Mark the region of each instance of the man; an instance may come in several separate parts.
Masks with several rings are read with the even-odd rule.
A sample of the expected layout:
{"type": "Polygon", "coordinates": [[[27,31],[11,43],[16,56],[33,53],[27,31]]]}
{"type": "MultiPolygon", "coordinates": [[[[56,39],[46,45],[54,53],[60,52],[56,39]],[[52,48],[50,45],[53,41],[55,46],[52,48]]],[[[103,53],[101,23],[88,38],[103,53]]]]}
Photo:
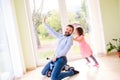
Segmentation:
{"type": "Polygon", "coordinates": [[[44,18],[44,21],[45,27],[48,31],[50,33],[54,36],[59,39],[59,41],[56,49],[55,54],[51,61],[45,66],[42,71],[42,75],[46,75],[46,73],[50,68],[50,64],[52,60],[53,63],[54,61],[54,67],[51,74],[51,80],[61,80],[66,77],[74,75],[79,73],[79,72],[73,69],[70,70],[65,72],[61,72],[61,70],[63,67],[67,62],[66,53],[67,55],[67,53],[70,49],[73,43],[72,37],[71,34],[73,33],[74,29],[75,28],[71,25],[67,25],[64,35],[59,33],[58,33],[52,29],[52,28],[47,25],[49,24],[46,24],[46,18],[44,18]]]}

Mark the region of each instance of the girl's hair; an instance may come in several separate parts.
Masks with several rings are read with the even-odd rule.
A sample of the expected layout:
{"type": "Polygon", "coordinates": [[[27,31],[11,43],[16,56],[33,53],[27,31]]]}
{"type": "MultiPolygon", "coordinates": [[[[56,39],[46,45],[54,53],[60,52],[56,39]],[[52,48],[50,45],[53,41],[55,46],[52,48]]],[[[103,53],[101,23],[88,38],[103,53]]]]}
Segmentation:
{"type": "Polygon", "coordinates": [[[84,32],[82,28],[81,27],[77,27],[76,29],[78,33],[79,37],[81,34],[82,36],[84,32]]]}

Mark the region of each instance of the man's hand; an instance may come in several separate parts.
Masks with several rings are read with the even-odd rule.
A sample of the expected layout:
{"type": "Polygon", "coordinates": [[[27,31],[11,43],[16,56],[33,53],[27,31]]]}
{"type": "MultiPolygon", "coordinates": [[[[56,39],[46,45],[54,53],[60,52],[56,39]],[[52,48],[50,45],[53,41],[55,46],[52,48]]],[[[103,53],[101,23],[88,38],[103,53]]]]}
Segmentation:
{"type": "Polygon", "coordinates": [[[46,23],[46,17],[45,15],[43,22],[46,23]]]}
{"type": "Polygon", "coordinates": [[[54,58],[53,56],[52,61],[55,62],[56,60],[55,56],[54,58]]]}

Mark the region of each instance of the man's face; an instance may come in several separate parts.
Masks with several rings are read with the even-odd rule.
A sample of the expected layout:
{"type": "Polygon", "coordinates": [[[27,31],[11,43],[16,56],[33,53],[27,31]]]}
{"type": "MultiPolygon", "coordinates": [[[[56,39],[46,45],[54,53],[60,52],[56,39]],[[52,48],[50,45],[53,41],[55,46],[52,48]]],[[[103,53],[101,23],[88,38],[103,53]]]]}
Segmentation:
{"type": "Polygon", "coordinates": [[[69,36],[73,33],[73,29],[71,27],[67,26],[65,32],[64,36],[65,34],[65,36],[69,36]]]}

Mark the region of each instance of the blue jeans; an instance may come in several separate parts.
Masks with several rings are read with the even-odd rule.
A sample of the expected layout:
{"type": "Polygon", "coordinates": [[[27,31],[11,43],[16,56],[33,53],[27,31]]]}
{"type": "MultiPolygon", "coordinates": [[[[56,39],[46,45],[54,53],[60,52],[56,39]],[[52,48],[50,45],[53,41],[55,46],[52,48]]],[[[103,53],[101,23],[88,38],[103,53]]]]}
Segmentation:
{"type": "MultiPolygon", "coordinates": [[[[54,66],[53,70],[51,74],[51,80],[61,80],[66,77],[74,75],[74,72],[70,70],[70,71],[61,72],[61,70],[63,67],[67,62],[67,60],[65,56],[60,58],[59,58],[54,62],[54,66]]],[[[52,62],[50,62],[43,68],[42,73],[42,75],[46,75],[46,73],[50,68],[50,63],[52,62]]]]}

